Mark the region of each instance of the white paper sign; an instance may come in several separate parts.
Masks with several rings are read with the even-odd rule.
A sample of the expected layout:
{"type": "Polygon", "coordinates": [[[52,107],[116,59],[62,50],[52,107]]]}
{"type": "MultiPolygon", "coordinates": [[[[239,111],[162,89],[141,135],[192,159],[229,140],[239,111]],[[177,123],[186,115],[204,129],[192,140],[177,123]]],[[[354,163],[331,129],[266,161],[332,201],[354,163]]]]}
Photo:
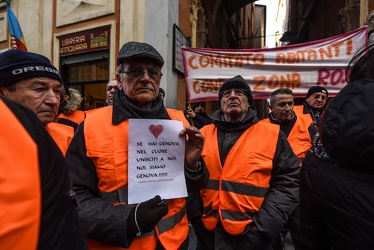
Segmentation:
{"type": "Polygon", "coordinates": [[[155,119],[129,119],[128,174],[128,203],[133,204],[145,201],[159,194],[162,199],[167,199],[178,198],[187,196],[187,190],[185,181],[184,170],[185,138],[178,135],[183,128],[183,123],[180,121],[155,119]]]}

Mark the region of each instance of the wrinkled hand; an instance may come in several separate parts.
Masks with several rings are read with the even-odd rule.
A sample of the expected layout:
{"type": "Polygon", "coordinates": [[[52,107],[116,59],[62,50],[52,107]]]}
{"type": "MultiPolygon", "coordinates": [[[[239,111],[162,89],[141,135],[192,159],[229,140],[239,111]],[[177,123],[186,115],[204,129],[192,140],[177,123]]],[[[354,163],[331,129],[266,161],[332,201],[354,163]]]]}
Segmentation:
{"type": "Polygon", "coordinates": [[[196,170],[198,167],[198,162],[203,148],[204,142],[204,138],[199,130],[195,127],[191,126],[188,126],[179,133],[183,136],[187,135],[188,136],[188,140],[186,140],[185,155],[185,164],[188,169],[192,170],[196,170]]]}

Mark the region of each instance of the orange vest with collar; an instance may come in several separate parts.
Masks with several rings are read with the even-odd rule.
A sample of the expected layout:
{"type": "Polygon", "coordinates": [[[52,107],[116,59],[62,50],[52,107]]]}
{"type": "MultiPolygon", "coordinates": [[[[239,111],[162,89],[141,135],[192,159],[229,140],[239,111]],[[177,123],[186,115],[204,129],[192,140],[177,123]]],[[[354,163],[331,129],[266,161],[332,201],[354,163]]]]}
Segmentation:
{"type": "Polygon", "coordinates": [[[66,153],[72,139],[74,135],[74,129],[73,127],[58,123],[52,122],[48,123],[45,127],[48,132],[51,136],[60,149],[64,156],[65,156],[66,153]]]}
{"type": "Polygon", "coordinates": [[[243,232],[248,224],[253,221],[252,217],[261,207],[262,203],[268,192],[269,188],[269,183],[273,166],[273,158],[275,154],[279,133],[279,128],[272,124],[256,123],[244,132],[237,141],[228,154],[224,165],[221,164],[218,148],[218,130],[213,124],[204,126],[200,131],[205,138],[205,142],[202,153],[202,156],[209,171],[209,179],[205,188],[201,192],[204,208],[202,219],[207,230],[214,230],[219,218],[225,230],[232,235],[237,235],[243,232]]]}
{"type": "Polygon", "coordinates": [[[310,113],[304,113],[304,105],[295,105],[294,107],[294,111],[297,116],[297,117],[301,117],[308,123],[314,124],[313,118],[312,117],[310,113]]]}
{"type": "Polygon", "coordinates": [[[37,145],[23,126],[6,105],[0,99],[0,147],[2,150],[0,152],[0,172],[2,177],[0,177],[0,219],[1,223],[0,230],[0,245],[2,249],[37,249],[38,244],[41,215],[41,196],[40,175],[37,145]]]}
{"type": "MultiPolygon", "coordinates": [[[[299,117],[298,114],[296,121],[289,134],[287,138],[288,141],[293,151],[299,160],[300,166],[302,165],[302,162],[310,148],[312,147],[312,141],[311,136],[308,129],[311,124],[312,124],[312,120],[309,115],[310,114],[306,114],[310,118],[307,118],[304,116],[299,117]]],[[[266,118],[266,119],[261,120],[261,122],[270,123],[270,118],[266,118]]]]}
{"type": "MultiPolygon", "coordinates": [[[[123,200],[119,201],[111,201],[115,204],[122,203],[126,204],[127,200],[128,172],[128,119],[116,125],[112,125],[112,115],[113,105],[95,110],[86,117],[84,128],[84,134],[87,152],[87,156],[92,159],[95,165],[98,178],[98,187],[101,193],[105,193],[118,192],[119,196],[124,196],[123,200]]],[[[169,208],[168,214],[164,216],[152,232],[143,235],[134,239],[129,249],[154,250],[157,245],[157,237],[166,249],[177,249],[184,241],[187,237],[189,229],[185,206],[185,198],[167,200],[169,208]]],[[[166,109],[171,119],[183,121],[184,128],[189,125],[182,112],[177,110],[166,109]]],[[[90,249],[103,249],[107,250],[118,249],[126,249],[119,247],[105,245],[93,240],[88,239],[88,244],[90,249]]]]}
{"type": "Polygon", "coordinates": [[[78,124],[78,125],[85,119],[86,115],[84,111],[78,110],[74,110],[71,114],[67,115],[63,113],[62,112],[59,116],[60,118],[64,118],[72,121],[78,124]]]}

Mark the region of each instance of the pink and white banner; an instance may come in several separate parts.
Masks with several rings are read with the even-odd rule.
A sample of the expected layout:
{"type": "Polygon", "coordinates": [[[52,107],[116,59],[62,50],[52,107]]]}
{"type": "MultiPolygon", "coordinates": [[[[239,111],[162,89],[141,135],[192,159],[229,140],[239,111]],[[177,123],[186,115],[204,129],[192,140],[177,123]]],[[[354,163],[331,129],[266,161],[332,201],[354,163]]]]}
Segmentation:
{"type": "Polygon", "coordinates": [[[184,69],[187,87],[188,102],[207,101],[218,101],[218,90],[224,80],[240,75],[249,83],[254,99],[266,99],[275,90],[283,87],[292,89],[295,97],[304,98],[309,88],[316,85],[325,87],[329,92],[329,97],[335,96],[346,84],[345,70],[354,53],[368,44],[368,35],[367,26],[354,31],[326,39],[306,43],[267,49],[219,49],[197,48],[182,48],[184,69]]]}

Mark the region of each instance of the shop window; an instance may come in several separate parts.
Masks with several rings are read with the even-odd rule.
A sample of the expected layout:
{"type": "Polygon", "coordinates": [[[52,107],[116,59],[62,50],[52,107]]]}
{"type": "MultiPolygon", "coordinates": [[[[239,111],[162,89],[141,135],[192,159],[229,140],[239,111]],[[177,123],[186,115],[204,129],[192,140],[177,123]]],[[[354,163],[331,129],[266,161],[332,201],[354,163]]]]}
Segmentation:
{"type": "Polygon", "coordinates": [[[106,86],[110,78],[109,75],[109,62],[108,58],[94,60],[90,61],[86,61],[84,56],[79,56],[75,55],[73,59],[71,58],[62,58],[62,65],[61,74],[65,83],[71,88],[77,89],[81,94],[83,99],[81,107],[81,110],[88,110],[104,106],[104,104],[106,97],[106,86]]]}

